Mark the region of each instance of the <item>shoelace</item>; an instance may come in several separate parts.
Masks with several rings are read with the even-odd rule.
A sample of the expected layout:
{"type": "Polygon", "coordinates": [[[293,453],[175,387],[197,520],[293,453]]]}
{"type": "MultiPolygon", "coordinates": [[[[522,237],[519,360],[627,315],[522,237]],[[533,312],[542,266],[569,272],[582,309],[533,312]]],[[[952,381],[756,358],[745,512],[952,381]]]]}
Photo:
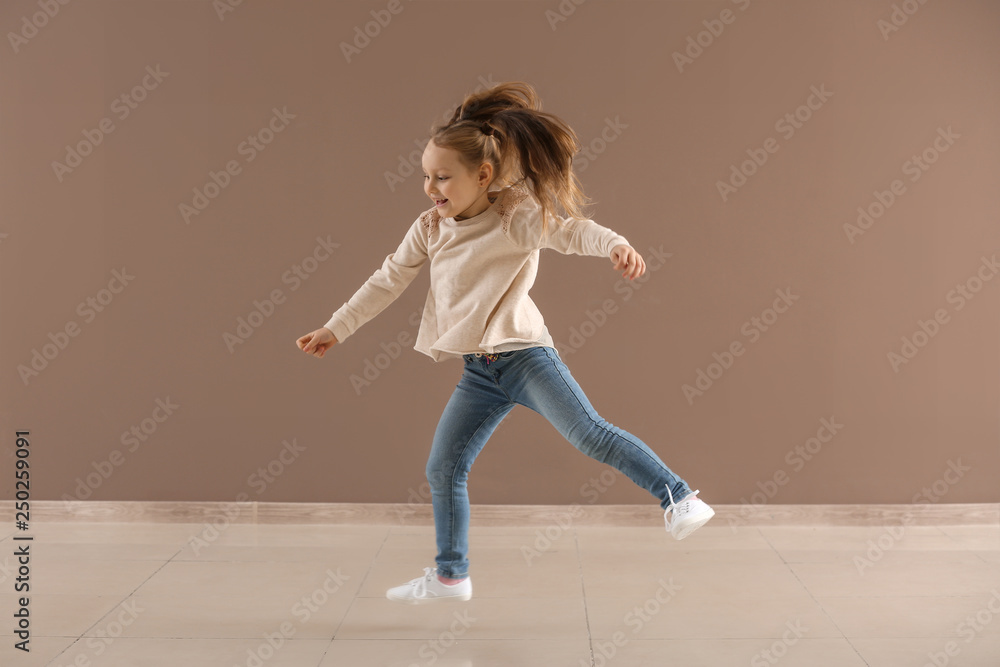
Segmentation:
{"type": "Polygon", "coordinates": [[[669,485],[665,485],[668,491],[668,495],[670,499],[670,504],[667,509],[671,514],[670,519],[666,521],[668,528],[672,526],[673,522],[680,512],[688,511],[692,503],[692,499],[698,494],[700,490],[697,490],[685,497],[679,505],[674,501],[669,485]]]}
{"type": "Polygon", "coordinates": [[[413,597],[421,599],[427,597],[427,586],[433,576],[435,576],[436,568],[424,567],[425,577],[415,579],[410,582],[413,587],[413,597]]]}

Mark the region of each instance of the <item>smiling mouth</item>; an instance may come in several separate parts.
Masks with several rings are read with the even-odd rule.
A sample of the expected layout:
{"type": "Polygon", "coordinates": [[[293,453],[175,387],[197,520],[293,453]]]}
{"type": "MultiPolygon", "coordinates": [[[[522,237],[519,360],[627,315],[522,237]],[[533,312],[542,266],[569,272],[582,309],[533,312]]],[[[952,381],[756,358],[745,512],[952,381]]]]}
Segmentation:
{"type": "Polygon", "coordinates": [[[442,206],[449,201],[447,200],[449,199],[434,199],[435,203],[438,207],[442,206]]]}

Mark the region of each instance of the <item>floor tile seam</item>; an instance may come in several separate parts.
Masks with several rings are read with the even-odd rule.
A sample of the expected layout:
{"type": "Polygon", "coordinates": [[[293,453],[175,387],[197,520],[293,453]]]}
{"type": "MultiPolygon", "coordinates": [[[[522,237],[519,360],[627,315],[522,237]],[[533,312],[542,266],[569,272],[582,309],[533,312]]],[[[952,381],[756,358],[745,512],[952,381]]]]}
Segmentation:
{"type": "Polygon", "coordinates": [[[576,556],[582,601],[583,605],[587,644],[590,657],[590,663],[591,667],[595,667],[595,657],[593,645],[593,635],[589,617],[585,584],[583,575],[582,554],[579,542],[579,535],[575,526],[569,529],[572,533],[574,548],[576,556]]]}
{"type": "MultiPolygon", "coordinates": [[[[146,583],[154,576],[164,568],[165,568],[170,561],[168,560],[161,563],[161,565],[148,575],[144,580],[139,583],[127,594],[122,598],[119,596],[106,596],[114,599],[118,598],[120,600],[106,612],[99,617],[94,623],[89,626],[79,635],[78,639],[83,639],[87,634],[102,622],[106,618],[115,611],[116,608],[120,607],[126,602],[146,583]]],[[[71,648],[75,643],[56,656],[53,660],[61,655],[71,648]]],[[[99,598],[104,596],[94,596],[99,598]]]]}
{"type": "MultiPolygon", "coordinates": [[[[48,661],[44,663],[46,667],[55,664],[57,659],[71,649],[76,645],[82,641],[83,637],[76,637],[67,647],[58,653],[54,656],[48,661]]],[[[65,638],[74,638],[71,636],[59,636],[65,638]]],[[[35,637],[37,638],[40,636],[35,633],[35,637]]]]}
{"type": "Polygon", "coordinates": [[[866,667],[871,667],[870,663],[865,659],[858,647],[854,645],[850,638],[845,636],[845,639],[850,647],[854,650],[859,659],[863,662],[866,667]]]}
{"type": "MultiPolygon", "coordinates": [[[[826,608],[817,598],[790,565],[786,562],[785,564],[787,569],[798,582],[806,593],[818,607],[823,615],[827,618],[836,630],[840,633],[842,637],[846,638],[843,628],[836,622],[826,608]]],[[[767,536],[761,532],[761,536],[778,554],[781,557],[780,553],[767,536]]]]}
{"type": "Polygon", "coordinates": [[[393,531],[387,529],[384,534],[381,542],[375,554],[369,563],[364,575],[358,585],[357,592],[354,594],[332,634],[330,638],[331,645],[336,638],[355,603],[358,598],[358,593],[362,590],[370,575],[372,569],[393,531]]]}

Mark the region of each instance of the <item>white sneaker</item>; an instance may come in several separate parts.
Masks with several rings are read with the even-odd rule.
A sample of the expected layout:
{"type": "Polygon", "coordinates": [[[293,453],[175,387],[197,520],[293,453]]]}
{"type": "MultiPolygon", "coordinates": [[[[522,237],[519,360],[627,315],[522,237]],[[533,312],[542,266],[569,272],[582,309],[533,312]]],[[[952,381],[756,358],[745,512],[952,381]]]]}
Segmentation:
{"type": "Polygon", "coordinates": [[[715,514],[714,510],[697,496],[699,490],[690,493],[679,503],[674,502],[669,486],[667,486],[669,496],[671,501],[670,506],[664,511],[664,518],[667,531],[677,540],[681,540],[709,521],[715,514]],[[668,518],[667,514],[672,512],[671,516],[668,518]]]}
{"type": "Polygon", "coordinates": [[[446,585],[438,580],[436,568],[424,568],[425,575],[412,580],[404,585],[392,588],[387,591],[386,597],[390,600],[410,604],[419,604],[448,599],[467,601],[472,597],[471,577],[466,578],[460,582],[452,585],[446,585]]]}

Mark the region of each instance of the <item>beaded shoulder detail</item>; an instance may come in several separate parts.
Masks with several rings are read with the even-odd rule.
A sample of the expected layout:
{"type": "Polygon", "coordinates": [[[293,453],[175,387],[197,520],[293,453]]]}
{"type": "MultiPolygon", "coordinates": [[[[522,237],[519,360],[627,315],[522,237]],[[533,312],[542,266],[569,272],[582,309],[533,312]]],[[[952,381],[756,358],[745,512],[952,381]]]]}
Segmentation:
{"type": "MultiPolygon", "coordinates": [[[[513,185],[498,193],[501,199],[496,208],[498,214],[501,219],[504,233],[508,232],[510,223],[517,208],[525,199],[531,196],[529,191],[523,185],[513,185]]],[[[441,219],[439,212],[435,206],[421,214],[420,219],[422,225],[426,232],[428,237],[436,231],[441,219]]]]}
{"type": "Polygon", "coordinates": [[[504,233],[508,232],[510,223],[517,208],[525,199],[531,196],[529,191],[523,185],[513,185],[508,188],[504,194],[503,199],[497,206],[497,212],[502,221],[502,228],[504,233]]]}
{"type": "Polygon", "coordinates": [[[428,237],[437,229],[437,226],[441,218],[439,213],[435,207],[424,212],[420,217],[421,223],[428,237]]]}

